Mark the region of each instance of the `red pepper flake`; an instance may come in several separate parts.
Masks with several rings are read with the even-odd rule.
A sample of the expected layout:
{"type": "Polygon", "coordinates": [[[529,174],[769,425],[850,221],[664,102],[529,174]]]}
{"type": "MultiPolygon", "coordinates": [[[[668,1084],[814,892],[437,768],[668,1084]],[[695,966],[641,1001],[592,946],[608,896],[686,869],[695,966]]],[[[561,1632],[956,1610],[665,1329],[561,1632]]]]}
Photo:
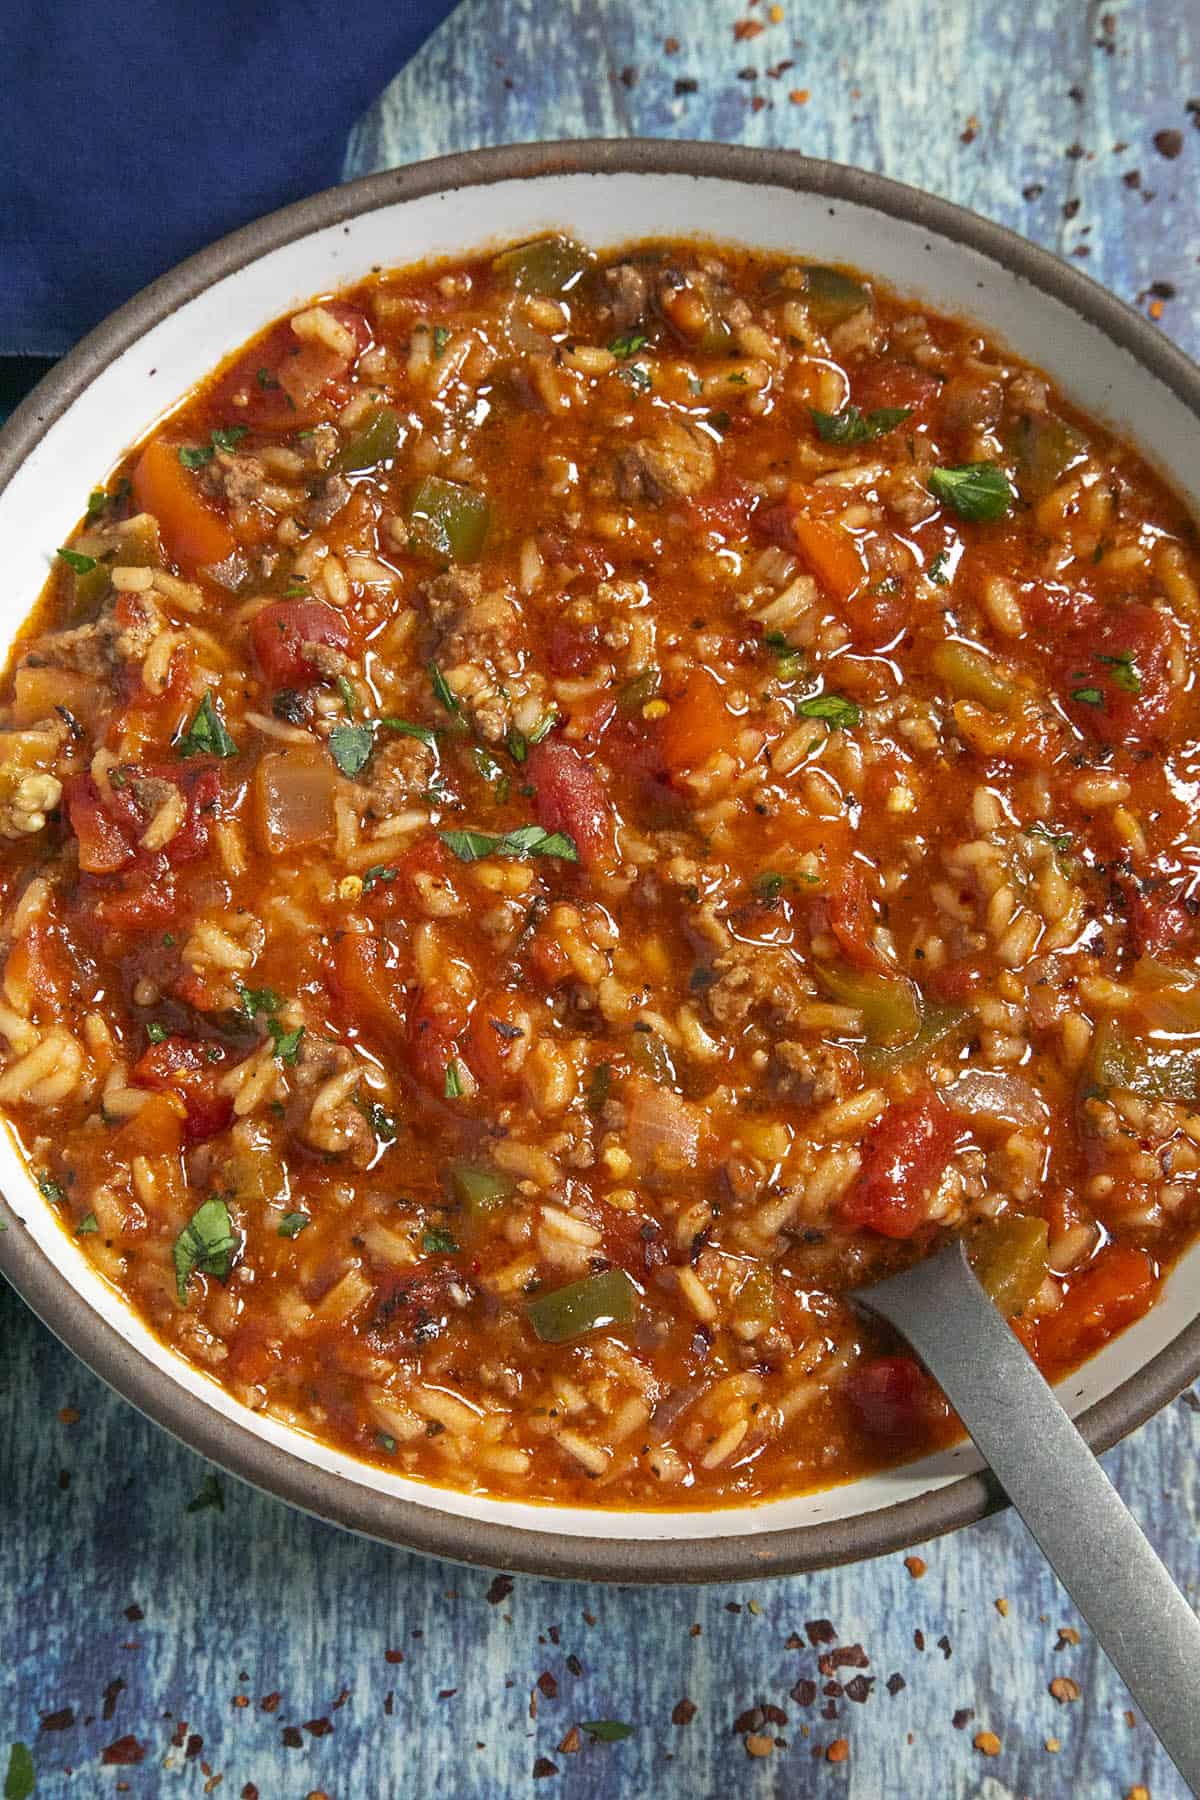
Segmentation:
{"type": "Polygon", "coordinates": [[[733,33],[735,41],[740,42],[752,39],[763,33],[765,27],[761,21],[750,19],[736,21],[733,27],[733,33]]]}
{"type": "Polygon", "coordinates": [[[302,1748],[304,1739],[300,1730],[297,1726],[284,1726],[281,1735],[281,1739],[284,1746],[290,1748],[302,1748]]]}
{"type": "Polygon", "coordinates": [[[1171,128],[1158,131],[1154,135],[1152,141],[1159,154],[1168,160],[1175,160],[1183,151],[1183,134],[1179,129],[1171,128]]]}
{"type": "MultiPolygon", "coordinates": [[[[584,1609],[581,1615],[585,1623],[590,1627],[594,1627],[597,1622],[597,1616],[584,1609]]],[[[695,1627],[693,1631],[693,1635],[698,1635],[700,1627],[695,1627]]]]}
{"type": "Polygon", "coordinates": [[[439,1690],[438,1695],[438,1700],[447,1700],[456,1695],[458,1691],[457,1687],[439,1690]]]}
{"type": "Polygon", "coordinates": [[[937,1641],[937,1647],[942,1650],[945,1659],[948,1660],[952,1657],[952,1650],[950,1641],[947,1635],[942,1635],[937,1641]]]}
{"type": "Polygon", "coordinates": [[[678,1701],[672,1711],[671,1718],[673,1724],[680,1727],[688,1725],[694,1717],[697,1711],[695,1703],[685,1696],[678,1701]]]}
{"type": "Polygon", "coordinates": [[[40,1721],[39,1730],[43,1732],[55,1732],[69,1729],[75,1723],[75,1715],[74,1710],[70,1705],[55,1711],[43,1714],[40,1721]]]}
{"type": "Polygon", "coordinates": [[[547,1634],[551,1643],[557,1647],[561,1641],[561,1635],[560,1628],[556,1625],[551,1625],[548,1629],[547,1634]]]}
{"type": "Polygon", "coordinates": [[[60,1423],[64,1425],[72,1425],[78,1422],[81,1416],[80,1411],[72,1406],[65,1406],[58,1410],[57,1417],[60,1423]]]}
{"type": "Polygon", "coordinates": [[[972,115],[968,120],[963,130],[960,134],[960,141],[964,146],[968,146],[974,142],[978,134],[979,127],[977,118],[972,115]]]}
{"type": "Polygon", "coordinates": [[[568,1731],[557,1747],[560,1753],[567,1754],[575,1754],[581,1749],[582,1743],[581,1735],[577,1726],[573,1725],[568,1731]]]}
{"type": "Polygon", "coordinates": [[[107,1684],[103,1692],[102,1719],[108,1722],[114,1715],[117,1701],[121,1693],[126,1687],[126,1682],[121,1677],[116,1677],[107,1684]]]}
{"type": "Polygon", "coordinates": [[[792,1699],[800,1706],[808,1707],[814,1704],[818,1693],[816,1681],[806,1678],[800,1678],[790,1691],[792,1699]]]}
{"type": "Polygon", "coordinates": [[[538,1757],[533,1764],[532,1774],[534,1779],[541,1779],[556,1775],[559,1771],[557,1765],[546,1757],[538,1757]]]}
{"type": "Polygon", "coordinates": [[[825,1753],[826,1760],[832,1763],[840,1763],[846,1761],[849,1755],[849,1744],[845,1738],[837,1738],[829,1745],[825,1753]]]}
{"type": "Polygon", "coordinates": [[[663,45],[664,53],[668,55],[673,55],[678,53],[681,47],[680,42],[675,36],[668,36],[664,41],[663,45]]]}
{"type": "Polygon", "coordinates": [[[689,1636],[696,1639],[702,1635],[702,1625],[698,1623],[693,1623],[689,1629],[689,1636]]]}
{"type": "Polygon", "coordinates": [[[839,1716],[838,1708],[836,1702],[832,1699],[827,1701],[821,1710],[821,1717],[828,1721],[835,1721],[839,1716]]]}
{"type": "Polygon", "coordinates": [[[145,1747],[133,1735],[126,1735],[119,1738],[101,1751],[101,1762],[106,1766],[132,1766],[142,1763],[146,1752],[145,1747]]]}
{"type": "Polygon", "coordinates": [[[887,1678],[886,1686],[889,1696],[894,1697],[907,1686],[905,1679],[901,1674],[895,1672],[887,1678]]]}
{"type": "Polygon", "coordinates": [[[853,1702],[860,1704],[864,1703],[869,1699],[871,1691],[875,1683],[875,1678],[869,1677],[860,1674],[853,1677],[845,1686],[845,1696],[853,1702]]]}
{"type": "Polygon", "coordinates": [[[825,1653],[819,1658],[818,1665],[819,1672],[825,1675],[831,1675],[838,1669],[843,1667],[866,1668],[871,1665],[861,1644],[855,1644],[839,1647],[825,1653]]]}
{"type": "Polygon", "coordinates": [[[975,1735],[973,1741],[974,1747],[983,1755],[989,1757],[995,1757],[999,1755],[1002,1747],[1000,1738],[992,1731],[982,1730],[975,1735]]]}
{"type": "Polygon", "coordinates": [[[1057,1676],[1049,1684],[1049,1691],[1052,1697],[1060,1704],[1065,1704],[1077,1701],[1081,1698],[1082,1690],[1077,1682],[1068,1676],[1057,1676]]]}
{"type": "Polygon", "coordinates": [[[268,1714],[272,1714],[277,1710],[282,1698],[281,1693],[277,1691],[263,1696],[259,1703],[260,1710],[268,1714]]]}
{"type": "Polygon", "coordinates": [[[810,98],[810,89],[798,89],[790,90],[788,98],[792,104],[800,106],[807,104],[810,98]]]}
{"type": "Polygon", "coordinates": [[[577,1655],[570,1653],[566,1659],[566,1666],[569,1672],[576,1678],[581,1678],[583,1674],[583,1666],[577,1655]]]}
{"type": "Polygon", "coordinates": [[[187,1733],[187,1721],[181,1718],[177,1724],[171,1740],[172,1748],[182,1748],[185,1742],[187,1733]]]}
{"type": "Polygon", "coordinates": [[[975,1716],[974,1709],[966,1708],[960,1708],[954,1712],[951,1723],[954,1729],[962,1731],[975,1716]]]}
{"type": "Polygon", "coordinates": [[[247,1782],[244,1786],[241,1792],[240,1800],[259,1800],[259,1791],[256,1785],[252,1782],[247,1782]]]}
{"type": "Polygon", "coordinates": [[[626,65],[619,72],[619,80],[626,89],[631,89],[636,85],[638,74],[636,67],[632,65],[626,65]]]}
{"type": "Polygon", "coordinates": [[[1073,1647],[1080,1645],[1081,1637],[1078,1629],[1070,1625],[1058,1627],[1058,1640],[1055,1646],[1056,1652],[1069,1646],[1073,1647]]]}
{"type": "Polygon", "coordinates": [[[923,1631],[919,1628],[914,1630],[913,1639],[915,1648],[920,1652],[923,1652],[925,1648],[925,1639],[923,1631]]]}
{"type": "Polygon", "coordinates": [[[334,1729],[331,1721],[326,1716],[304,1722],[303,1729],[313,1737],[318,1739],[331,1734],[334,1729]]]}
{"type": "Polygon", "coordinates": [[[390,1690],[383,1700],[383,1710],[388,1717],[392,1716],[394,1709],[394,1691],[390,1690]]]}
{"type": "Polygon", "coordinates": [[[242,1709],[247,1708],[250,1704],[249,1696],[242,1694],[238,1694],[232,1697],[232,1704],[235,1709],[242,1709]]]}
{"type": "Polygon", "coordinates": [[[804,1628],[809,1644],[814,1647],[835,1642],[837,1637],[837,1633],[829,1619],[819,1619],[806,1622],[804,1628]]]}
{"type": "Polygon", "coordinates": [[[347,1688],[343,1688],[333,1702],[330,1710],[339,1710],[344,1706],[350,1697],[351,1691],[347,1688]]]}
{"type": "Polygon", "coordinates": [[[768,103],[765,97],[761,95],[753,95],[750,101],[750,109],[752,113],[756,114],[765,108],[768,103]]]}
{"type": "Polygon", "coordinates": [[[134,1602],[124,1610],[124,1616],[131,1622],[139,1622],[143,1620],[145,1615],[142,1608],[134,1602]]]}
{"type": "Polygon", "coordinates": [[[187,1739],[184,1753],[187,1760],[194,1760],[199,1754],[203,1747],[203,1737],[197,1733],[191,1733],[187,1739]]]}
{"type": "Polygon", "coordinates": [[[510,1596],[514,1588],[514,1583],[512,1577],[502,1573],[495,1576],[487,1592],[486,1597],[487,1603],[494,1606],[501,1603],[510,1596]]]}
{"type": "Polygon", "coordinates": [[[548,1671],[543,1671],[537,1678],[537,1686],[541,1692],[547,1699],[554,1700],[558,1695],[558,1684],[556,1678],[548,1671]]]}
{"type": "Polygon", "coordinates": [[[389,1649],[385,1651],[385,1659],[387,1663],[395,1665],[402,1664],[405,1660],[405,1653],[399,1649],[389,1649]]]}

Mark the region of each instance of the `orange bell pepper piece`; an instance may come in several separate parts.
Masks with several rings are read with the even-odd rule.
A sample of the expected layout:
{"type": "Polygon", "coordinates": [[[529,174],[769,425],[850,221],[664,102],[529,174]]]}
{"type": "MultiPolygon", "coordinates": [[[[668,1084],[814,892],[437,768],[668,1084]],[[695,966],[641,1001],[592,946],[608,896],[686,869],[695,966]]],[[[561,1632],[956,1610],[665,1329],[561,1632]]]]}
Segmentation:
{"type": "Polygon", "coordinates": [[[867,572],[861,553],[853,537],[839,524],[796,512],[792,521],[792,531],[798,553],[831,598],[846,602],[864,582],[867,572]]]}
{"type": "Polygon", "coordinates": [[[695,768],[728,743],[734,729],[734,721],[725,704],[722,687],[707,670],[701,667],[689,672],[678,689],[672,683],[662,695],[669,709],[660,722],[660,742],[665,761],[671,771],[695,768]]]}
{"type": "Polygon", "coordinates": [[[178,445],[156,438],[145,447],[132,475],[133,493],[139,508],[156,516],[166,544],[177,563],[192,568],[220,563],[234,552],[237,543],[225,519],[203,499],[193,476],[179,462],[178,445]]]}

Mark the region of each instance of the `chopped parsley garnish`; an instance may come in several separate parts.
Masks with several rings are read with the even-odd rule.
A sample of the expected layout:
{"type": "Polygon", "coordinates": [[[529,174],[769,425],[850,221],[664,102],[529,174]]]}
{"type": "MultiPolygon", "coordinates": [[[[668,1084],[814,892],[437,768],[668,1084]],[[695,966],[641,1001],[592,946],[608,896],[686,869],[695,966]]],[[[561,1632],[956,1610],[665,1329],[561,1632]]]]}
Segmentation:
{"type": "Polygon", "coordinates": [[[156,1045],[161,1043],[169,1036],[167,1027],[159,1021],[149,1021],[146,1027],[146,1032],[149,1042],[156,1045]]]}
{"type": "Polygon", "coordinates": [[[281,1220],[277,1229],[277,1236],[287,1239],[293,1239],[302,1233],[311,1222],[309,1215],[299,1211],[294,1211],[285,1215],[281,1220]]]}
{"type": "Polygon", "coordinates": [[[361,1107],[365,1117],[378,1138],[383,1142],[390,1143],[396,1139],[397,1127],[395,1120],[380,1103],[371,1101],[361,1107]]]}
{"type": "Polygon", "coordinates": [[[997,520],[1007,514],[1015,500],[1016,495],[1003,469],[995,462],[980,462],[931,470],[927,479],[928,488],[935,498],[968,522],[988,522],[997,520]]]}
{"type": "Polygon", "coordinates": [[[646,335],[642,333],[631,333],[617,336],[610,342],[608,347],[611,353],[621,359],[628,359],[644,348],[648,341],[646,335]]]}
{"type": "Polygon", "coordinates": [[[362,889],[364,893],[369,892],[379,882],[390,883],[396,879],[398,871],[394,866],[384,865],[372,865],[364,873],[362,880],[362,889]]]}
{"type": "Polygon", "coordinates": [[[1139,695],[1142,690],[1142,681],[1134,660],[1133,653],[1127,651],[1112,655],[1097,654],[1096,660],[1110,669],[1110,678],[1119,689],[1132,695],[1139,695]]]}
{"type": "Polygon", "coordinates": [[[28,1747],[22,1742],[14,1742],[11,1746],[3,1792],[4,1800],[29,1800],[35,1791],[36,1779],[33,1761],[28,1747]]]}
{"type": "Polygon", "coordinates": [[[397,1447],[396,1438],[388,1433],[381,1431],[376,1433],[375,1440],[377,1446],[389,1455],[394,1455],[397,1447]]]}
{"type": "Polygon", "coordinates": [[[346,776],[352,778],[360,773],[369,759],[373,748],[373,733],[369,725],[341,723],[334,728],[328,741],[330,750],[337,767],[346,776]]]}
{"type": "Polygon", "coordinates": [[[425,1230],[422,1241],[423,1252],[430,1255],[441,1254],[456,1254],[460,1247],[453,1235],[442,1227],[430,1227],[425,1230]]]}
{"type": "Polygon", "coordinates": [[[215,428],[211,433],[209,443],[201,446],[180,446],[178,450],[178,461],[186,468],[193,470],[204,466],[212,460],[218,451],[231,452],[247,434],[248,427],[241,425],[215,428]]]}
{"type": "Polygon", "coordinates": [[[775,655],[779,663],[778,675],[781,680],[795,680],[800,673],[804,662],[804,652],[791,644],[783,633],[774,631],[766,633],[763,639],[763,645],[775,655]]]}
{"type": "Polygon", "coordinates": [[[343,673],[337,677],[336,685],[347,714],[349,718],[354,719],[357,707],[357,697],[349,680],[343,673]]]}
{"type": "Polygon", "coordinates": [[[458,701],[449,686],[444,676],[435,663],[431,662],[428,666],[428,672],[435,697],[446,711],[457,721],[459,730],[465,729],[461,708],[458,701]]]}
{"type": "Polygon", "coordinates": [[[241,1009],[249,1020],[253,1021],[258,1014],[272,1015],[279,1011],[282,1001],[278,993],[271,988],[251,989],[239,985],[238,991],[241,1009]]]}
{"type": "Polygon", "coordinates": [[[222,1279],[228,1275],[232,1257],[239,1243],[225,1200],[214,1195],[199,1207],[175,1240],[173,1255],[178,1298],[181,1305],[187,1305],[187,1283],[195,1272],[210,1274],[222,1279]]]}
{"type": "Polygon", "coordinates": [[[623,1740],[633,1735],[635,1729],[632,1725],[614,1720],[597,1720],[588,1722],[581,1722],[581,1729],[588,1733],[594,1742],[614,1742],[623,1740]]]}
{"type": "Polygon", "coordinates": [[[644,365],[635,363],[619,371],[619,377],[637,392],[642,393],[648,392],[652,386],[652,381],[650,373],[644,365]]]}
{"type": "Polygon", "coordinates": [[[260,367],[256,373],[256,381],[258,386],[265,391],[279,388],[280,384],[271,371],[265,367],[260,367]]]}
{"type": "Polygon", "coordinates": [[[224,759],[237,755],[237,745],[229,733],[217,708],[213,691],[210,687],[206,692],[187,729],[176,745],[177,753],[184,758],[199,754],[212,754],[224,759]]]}
{"type": "Polygon", "coordinates": [[[552,705],[549,710],[541,716],[529,734],[523,734],[515,726],[510,728],[506,741],[506,746],[514,761],[520,764],[526,760],[529,748],[541,743],[557,722],[557,709],[552,705]]]}
{"type": "Polygon", "coordinates": [[[1052,845],[1056,851],[1065,852],[1069,850],[1073,841],[1070,833],[1056,833],[1039,820],[1022,828],[1026,836],[1043,839],[1052,845]]]}
{"type": "Polygon", "coordinates": [[[848,404],[835,414],[809,408],[810,415],[821,440],[839,446],[857,445],[872,441],[892,431],[911,415],[911,408],[886,408],[873,410],[864,415],[857,407],[848,404]]]}
{"type": "Polygon", "coordinates": [[[507,800],[511,785],[510,778],[496,758],[482,745],[474,745],[471,752],[477,771],[485,782],[494,787],[496,803],[502,804],[507,800]]]}
{"type": "Polygon", "coordinates": [[[1071,690],[1071,699],[1078,703],[1102,709],[1104,705],[1104,699],[1101,690],[1093,686],[1083,686],[1071,690]]]}
{"type": "Polygon", "coordinates": [[[777,898],[786,884],[786,879],[781,873],[774,871],[763,871],[754,878],[752,885],[754,893],[760,901],[769,902],[777,898]]]}
{"type": "Polygon", "coordinates": [[[57,553],[76,574],[87,574],[98,566],[98,559],[88,555],[65,548],[59,548],[57,553]]]}
{"type": "Polygon", "coordinates": [[[75,1235],[80,1236],[98,1233],[99,1226],[94,1212],[90,1212],[77,1224],[75,1235]]]}
{"type": "Polygon", "coordinates": [[[93,523],[104,515],[110,508],[123,502],[131,491],[131,481],[126,477],[121,477],[114,492],[110,494],[106,489],[93,490],[89,495],[86,512],[86,523],[93,523]]]}
{"type": "Polygon", "coordinates": [[[451,851],[465,864],[490,856],[520,859],[529,856],[554,857],[573,862],[578,862],[578,851],[573,839],[564,832],[549,832],[537,824],[516,828],[500,836],[464,830],[440,831],[438,835],[451,851]]]}
{"type": "Polygon", "coordinates": [[[411,737],[432,747],[436,744],[437,734],[434,729],[393,717],[386,717],[379,721],[380,727],[391,731],[399,735],[411,737]]]}
{"type": "Polygon", "coordinates": [[[49,1174],[43,1172],[37,1176],[37,1184],[40,1192],[45,1200],[52,1205],[60,1205],[65,1197],[64,1191],[60,1183],[49,1174]]]}
{"type": "Polygon", "coordinates": [[[309,715],[309,707],[305,696],[294,690],[283,689],[276,692],[272,698],[271,711],[274,716],[294,725],[301,726],[307,722],[309,715]]]}
{"type": "Polygon", "coordinates": [[[305,1026],[300,1026],[290,1031],[286,1030],[276,1018],[269,1018],[267,1022],[268,1030],[273,1041],[275,1057],[288,1066],[295,1064],[300,1044],[305,1034],[305,1026]]]}
{"type": "Polygon", "coordinates": [[[453,334],[450,328],[440,325],[435,327],[433,334],[433,352],[435,359],[440,358],[443,353],[453,334]]]}
{"type": "Polygon", "coordinates": [[[797,713],[804,717],[824,720],[832,729],[847,730],[859,724],[862,716],[860,706],[836,693],[824,693],[798,702],[796,706],[797,713]]]}
{"type": "Polygon", "coordinates": [[[459,1065],[456,1059],[452,1059],[446,1064],[444,1087],[444,1098],[453,1099],[461,1097],[464,1092],[459,1065]]]}
{"type": "Polygon", "coordinates": [[[225,1508],[224,1492],[220,1478],[215,1472],[210,1470],[204,1476],[200,1488],[194,1498],[187,1504],[186,1511],[190,1514],[210,1509],[224,1512],[225,1508]]]}
{"type": "Polygon", "coordinates": [[[926,572],[929,580],[936,586],[942,586],[947,585],[949,577],[946,571],[949,558],[947,552],[943,550],[937,553],[931,562],[926,572]]]}
{"type": "Polygon", "coordinates": [[[731,381],[735,387],[745,387],[746,383],[746,375],[744,369],[735,369],[732,374],[725,377],[726,381],[731,381]]]}
{"type": "Polygon", "coordinates": [[[300,579],[291,579],[284,591],[284,598],[298,598],[305,597],[309,592],[309,587],[307,581],[300,579]]]}

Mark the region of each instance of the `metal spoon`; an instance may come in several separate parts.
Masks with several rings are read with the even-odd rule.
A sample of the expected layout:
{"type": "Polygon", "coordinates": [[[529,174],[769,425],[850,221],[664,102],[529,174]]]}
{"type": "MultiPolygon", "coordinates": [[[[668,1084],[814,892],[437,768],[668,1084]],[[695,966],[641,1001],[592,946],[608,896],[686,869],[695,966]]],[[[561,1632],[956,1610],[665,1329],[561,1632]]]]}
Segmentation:
{"type": "Polygon", "coordinates": [[[1042,1375],[974,1275],[959,1240],[927,1259],[852,1296],[859,1304],[882,1317],[908,1340],[942,1389],[1193,1794],[1200,1795],[1200,1623],[1042,1375]]]}

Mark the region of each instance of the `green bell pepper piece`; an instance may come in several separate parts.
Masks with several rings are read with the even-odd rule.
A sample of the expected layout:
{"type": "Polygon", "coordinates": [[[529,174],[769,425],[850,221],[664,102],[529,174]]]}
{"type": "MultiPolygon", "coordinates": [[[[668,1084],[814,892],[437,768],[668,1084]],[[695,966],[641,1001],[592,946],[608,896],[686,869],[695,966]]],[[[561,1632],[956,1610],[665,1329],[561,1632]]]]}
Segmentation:
{"type": "Polygon", "coordinates": [[[863,284],[839,269],[818,265],[810,265],[805,270],[803,298],[810,317],[823,330],[834,327],[854,315],[868,303],[869,295],[863,284]]]}
{"type": "Polygon", "coordinates": [[[752,1271],[743,1282],[736,1295],[733,1304],[735,1317],[740,1321],[761,1320],[770,1323],[776,1317],[775,1286],[771,1271],[761,1267],[752,1271]]]}
{"type": "Polygon", "coordinates": [[[495,258],[492,265],[493,271],[519,290],[547,296],[558,296],[568,292],[591,266],[592,259],[583,247],[568,237],[552,235],[516,246],[495,258]]]}
{"type": "Polygon", "coordinates": [[[372,469],[394,457],[399,446],[400,422],[395,410],[386,405],[370,410],[353,436],[340,450],[333,461],[333,469],[343,473],[359,472],[372,469]]]}
{"type": "Polygon", "coordinates": [[[1010,713],[1016,698],[1016,687],[1000,671],[993,659],[983,651],[961,642],[946,640],[936,646],[930,659],[935,673],[954,698],[975,701],[994,713],[1010,713]]]}
{"type": "Polygon", "coordinates": [[[1031,1301],[1045,1279],[1048,1266],[1048,1224],[1043,1218],[1024,1215],[1013,1216],[981,1223],[967,1233],[968,1254],[978,1278],[1000,1311],[1007,1316],[1017,1312],[1031,1301]]]}
{"type": "Polygon", "coordinates": [[[1115,1018],[1109,1017],[1102,1021],[1095,1034],[1092,1048],[1090,1072],[1094,1085],[1102,1090],[1123,1089],[1149,1099],[1171,1099],[1194,1103],[1200,1099],[1200,1047],[1166,1049],[1132,1038],[1115,1018]]]}
{"type": "Polygon", "coordinates": [[[602,1326],[629,1323],[633,1317],[637,1291],[624,1269],[615,1267],[536,1298],[528,1306],[527,1315],[536,1334],[545,1343],[559,1343],[571,1340],[602,1326]]]}
{"type": "Polygon", "coordinates": [[[650,1077],[656,1084],[666,1085],[674,1083],[676,1073],[668,1047],[662,1037],[652,1030],[643,1030],[634,1028],[630,1048],[630,1059],[642,1072],[650,1077]]]}
{"type": "Polygon", "coordinates": [[[480,556],[490,523],[490,506],[485,496],[468,486],[435,476],[426,476],[413,493],[409,506],[409,541],[411,549],[444,562],[473,562],[480,556]]]}
{"type": "Polygon", "coordinates": [[[914,983],[904,976],[892,976],[842,965],[815,964],[815,973],[823,988],[840,1004],[858,1009],[862,1014],[865,1034],[871,1043],[885,1045],[908,1045],[916,1038],[921,1024],[919,997],[914,983]]]}
{"type": "Polygon", "coordinates": [[[1008,435],[1006,446],[1014,464],[1018,487],[1026,499],[1038,501],[1054,488],[1073,464],[1086,455],[1086,445],[1080,434],[1062,420],[1048,413],[1027,414],[1018,419],[1008,435]]]}
{"type": "Polygon", "coordinates": [[[967,1009],[947,1004],[926,1003],[921,1001],[921,1024],[915,1037],[904,1043],[888,1045],[868,1043],[859,1052],[861,1062],[875,1073],[886,1073],[928,1057],[936,1047],[952,1036],[970,1016],[967,1009]]]}
{"type": "Polygon", "coordinates": [[[627,714],[640,713],[642,707],[655,697],[661,684],[661,671],[652,666],[644,669],[624,683],[618,691],[617,700],[618,709],[627,714]]]}
{"type": "Polygon", "coordinates": [[[494,1169],[467,1163],[459,1163],[452,1166],[450,1173],[450,1182],[456,1197],[469,1215],[474,1218],[481,1218],[498,1210],[515,1192],[515,1184],[509,1176],[494,1169]]]}

